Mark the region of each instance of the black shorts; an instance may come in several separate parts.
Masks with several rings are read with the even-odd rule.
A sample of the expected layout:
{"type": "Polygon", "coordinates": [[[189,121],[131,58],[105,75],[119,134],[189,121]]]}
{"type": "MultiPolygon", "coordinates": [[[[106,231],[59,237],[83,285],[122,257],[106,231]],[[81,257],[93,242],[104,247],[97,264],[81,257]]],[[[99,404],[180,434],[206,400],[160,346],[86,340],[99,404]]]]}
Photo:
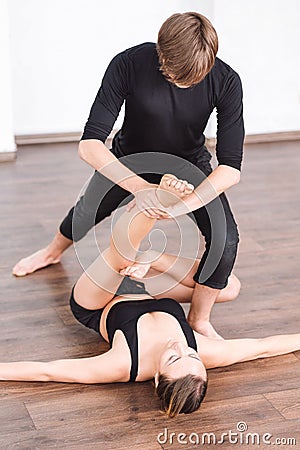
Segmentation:
{"type": "Polygon", "coordinates": [[[104,308],[94,310],[90,310],[78,304],[74,298],[74,287],[73,287],[70,298],[70,307],[73,314],[76,319],[82,324],[87,327],[92,329],[101,335],[100,332],[100,321],[102,313],[104,308]]]}
{"type": "MultiPolygon", "coordinates": [[[[74,286],[71,293],[70,300],[70,307],[72,312],[74,316],[79,322],[85,326],[94,330],[100,334],[100,321],[104,308],[101,308],[93,310],[88,309],[82,306],[77,303],[74,297],[74,286]]],[[[152,296],[146,291],[144,283],[137,280],[132,279],[127,276],[125,276],[119,286],[116,293],[113,298],[124,295],[144,294],[148,296],[152,296]]]]}

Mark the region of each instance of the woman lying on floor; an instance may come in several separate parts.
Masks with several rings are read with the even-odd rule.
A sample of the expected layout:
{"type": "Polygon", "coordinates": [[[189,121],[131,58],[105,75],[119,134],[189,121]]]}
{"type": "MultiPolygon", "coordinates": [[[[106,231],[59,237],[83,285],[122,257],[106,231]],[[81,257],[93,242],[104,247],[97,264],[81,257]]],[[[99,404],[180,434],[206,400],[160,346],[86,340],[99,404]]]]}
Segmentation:
{"type": "MultiPolygon", "coordinates": [[[[144,288],[143,283],[131,279],[120,274],[134,274],[142,277],[143,265],[133,263],[140,242],[149,233],[155,221],[134,209],[129,212],[124,212],[114,227],[109,248],[105,250],[79,279],[73,289],[70,301],[71,309],[75,317],[83,324],[101,334],[106,341],[110,343],[110,350],[103,354],[89,358],[62,360],[47,362],[16,362],[0,364],[0,380],[33,381],[52,381],[76,383],[104,383],[155,380],[156,391],[161,401],[162,410],[172,417],[180,413],[190,413],[198,409],[205,395],[207,384],[206,369],[230,365],[234,363],[289,353],[300,349],[300,334],[275,336],[259,339],[236,339],[232,340],[212,339],[193,331],[186,320],[184,312],[178,302],[171,298],[154,299],[144,288]],[[127,239],[123,238],[127,227],[127,239]]],[[[166,200],[161,197],[166,194],[181,197],[190,193],[188,184],[180,181],[173,183],[172,176],[164,175],[157,194],[162,202],[167,207],[166,200]]],[[[193,283],[191,273],[188,273],[178,287],[173,290],[173,297],[188,300],[191,295],[193,283]]],[[[152,270],[166,272],[176,278],[178,274],[172,273],[173,255],[162,255],[153,265],[152,270]]],[[[220,294],[219,301],[225,301],[236,296],[238,289],[237,279],[232,275],[229,284],[220,294]]]]}

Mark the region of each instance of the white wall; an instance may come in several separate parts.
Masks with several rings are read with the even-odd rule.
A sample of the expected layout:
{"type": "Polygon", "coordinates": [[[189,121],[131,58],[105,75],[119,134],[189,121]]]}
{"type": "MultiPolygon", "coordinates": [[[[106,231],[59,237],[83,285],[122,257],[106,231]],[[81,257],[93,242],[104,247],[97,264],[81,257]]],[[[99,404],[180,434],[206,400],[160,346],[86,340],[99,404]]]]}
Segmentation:
{"type": "Polygon", "coordinates": [[[8,19],[7,0],[0,0],[0,59],[1,63],[0,74],[0,152],[14,152],[16,149],[14,138],[14,133],[12,119],[12,104],[11,81],[11,70],[9,46],[9,34],[8,19]]]}
{"type": "Polygon", "coordinates": [[[162,22],[173,13],[193,9],[198,5],[208,15],[211,8],[210,0],[194,1],[175,0],[170,1],[152,0],[148,2],[141,2],[137,0],[116,1],[92,0],[10,0],[11,40],[13,70],[14,102],[14,125],[16,134],[76,131],[82,130],[107,65],[114,55],[128,47],[147,41],[156,41],[157,33],[162,22]]]}
{"type": "Polygon", "coordinates": [[[220,40],[220,48],[218,56],[226,61],[239,72],[243,82],[244,92],[244,105],[246,130],[247,134],[294,130],[300,130],[300,62],[299,55],[300,33],[300,0],[232,0],[228,1],[220,0],[215,0],[214,21],[220,40]]]}
{"type": "MultiPolygon", "coordinates": [[[[119,51],[144,41],[155,41],[159,27],[165,18],[175,12],[195,10],[204,14],[214,23],[220,38],[220,56],[241,74],[244,87],[246,128],[248,133],[253,133],[299,129],[299,52],[297,47],[300,39],[299,20],[300,6],[298,0],[242,0],[180,0],[141,2],[137,0],[116,0],[108,2],[103,0],[9,0],[11,38],[14,134],[23,134],[74,131],[82,130],[92,102],[99,87],[103,73],[110,59],[119,51]]],[[[208,135],[214,135],[215,126],[213,120],[208,129],[208,135]]]]}

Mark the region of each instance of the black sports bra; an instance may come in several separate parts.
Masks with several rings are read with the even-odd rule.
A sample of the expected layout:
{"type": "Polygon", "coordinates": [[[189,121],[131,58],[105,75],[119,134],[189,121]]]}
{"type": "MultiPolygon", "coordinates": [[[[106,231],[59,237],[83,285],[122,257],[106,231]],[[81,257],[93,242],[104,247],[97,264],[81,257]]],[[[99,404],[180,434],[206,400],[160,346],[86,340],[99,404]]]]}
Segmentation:
{"type": "Polygon", "coordinates": [[[130,373],[130,381],[135,381],[138,373],[138,347],[137,324],[139,318],[144,314],[157,311],[168,313],[177,319],[186,338],[189,347],[190,347],[197,351],[197,346],[194,334],[192,329],[187,322],[183,308],[174,300],[169,298],[164,298],[158,300],[150,299],[129,301],[116,303],[111,307],[106,320],[106,326],[110,345],[112,345],[114,335],[116,330],[121,330],[125,337],[130,350],[132,363],[130,373]]]}

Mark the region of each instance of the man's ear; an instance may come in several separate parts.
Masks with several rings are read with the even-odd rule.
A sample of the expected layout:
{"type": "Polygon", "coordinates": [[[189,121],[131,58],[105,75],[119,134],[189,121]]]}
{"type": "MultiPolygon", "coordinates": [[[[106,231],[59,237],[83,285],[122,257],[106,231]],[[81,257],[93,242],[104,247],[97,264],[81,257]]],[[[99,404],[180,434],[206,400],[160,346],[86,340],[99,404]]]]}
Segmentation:
{"type": "Polygon", "coordinates": [[[154,376],[154,382],[156,388],[158,385],[159,374],[157,371],[154,376]]]}

